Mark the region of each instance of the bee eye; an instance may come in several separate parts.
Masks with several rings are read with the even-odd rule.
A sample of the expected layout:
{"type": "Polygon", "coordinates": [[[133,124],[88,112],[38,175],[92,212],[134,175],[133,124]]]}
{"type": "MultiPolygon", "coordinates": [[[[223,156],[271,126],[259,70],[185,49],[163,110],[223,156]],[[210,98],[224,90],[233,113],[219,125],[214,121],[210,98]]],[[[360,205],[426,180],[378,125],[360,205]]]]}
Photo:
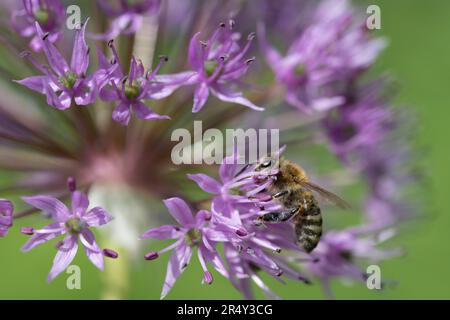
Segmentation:
{"type": "Polygon", "coordinates": [[[268,160],[268,161],[263,162],[261,165],[262,168],[266,168],[270,166],[272,162],[270,161],[272,160],[268,160]]]}

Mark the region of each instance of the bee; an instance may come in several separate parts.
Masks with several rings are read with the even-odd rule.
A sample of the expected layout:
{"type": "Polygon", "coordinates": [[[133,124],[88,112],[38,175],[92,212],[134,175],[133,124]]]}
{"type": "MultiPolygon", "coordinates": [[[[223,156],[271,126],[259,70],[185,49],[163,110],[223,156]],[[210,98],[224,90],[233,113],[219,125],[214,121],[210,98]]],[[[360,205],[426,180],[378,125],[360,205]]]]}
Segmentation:
{"type": "Polygon", "coordinates": [[[275,181],[265,190],[271,194],[273,199],[280,203],[283,209],[279,211],[266,213],[257,218],[256,223],[260,225],[266,223],[279,223],[292,220],[294,224],[296,238],[300,246],[309,254],[319,243],[322,233],[322,220],[321,209],[318,202],[315,197],[315,193],[341,208],[349,208],[349,204],[336,195],[311,182],[303,169],[298,165],[286,159],[267,156],[259,160],[255,168],[256,171],[270,170],[278,168],[278,172],[275,181]]]}

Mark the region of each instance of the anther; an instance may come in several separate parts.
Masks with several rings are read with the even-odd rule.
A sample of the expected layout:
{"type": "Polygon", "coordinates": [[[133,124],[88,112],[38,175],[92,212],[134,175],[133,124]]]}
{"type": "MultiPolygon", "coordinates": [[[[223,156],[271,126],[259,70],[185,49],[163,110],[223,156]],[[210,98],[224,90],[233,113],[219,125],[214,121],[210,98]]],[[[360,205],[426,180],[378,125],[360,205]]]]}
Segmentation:
{"type": "Polygon", "coordinates": [[[159,256],[160,255],[156,252],[151,252],[147,253],[144,257],[146,261],[147,259],[148,261],[157,259],[159,256]]]}
{"type": "Polygon", "coordinates": [[[104,256],[109,258],[114,259],[118,258],[119,254],[115,251],[111,249],[106,248],[102,250],[102,252],[104,256]]]}
{"type": "Polygon", "coordinates": [[[244,237],[248,235],[248,233],[245,229],[241,228],[240,228],[235,231],[238,236],[243,237],[244,237]]]}
{"type": "Polygon", "coordinates": [[[246,62],[247,65],[253,62],[254,60],[255,62],[255,57],[254,57],[247,59],[246,62]]]}
{"type": "Polygon", "coordinates": [[[67,186],[70,192],[72,192],[76,191],[77,186],[76,185],[76,179],[73,177],[69,177],[67,180],[67,186]]]}
{"type": "Polygon", "coordinates": [[[204,274],[204,279],[203,277],[204,282],[208,284],[212,284],[213,280],[213,276],[210,271],[205,271],[204,274]]]}
{"type": "Polygon", "coordinates": [[[34,229],[31,227],[25,227],[21,228],[21,233],[27,235],[33,235],[34,233],[34,229]]]}

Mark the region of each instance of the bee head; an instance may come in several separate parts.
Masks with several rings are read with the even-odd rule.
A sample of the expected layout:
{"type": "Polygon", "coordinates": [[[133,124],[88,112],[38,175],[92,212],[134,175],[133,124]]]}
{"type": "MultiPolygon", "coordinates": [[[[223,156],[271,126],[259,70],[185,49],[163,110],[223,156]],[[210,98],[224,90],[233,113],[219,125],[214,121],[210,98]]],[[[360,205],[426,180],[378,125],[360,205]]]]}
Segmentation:
{"type": "Polygon", "coordinates": [[[261,171],[270,169],[278,167],[279,163],[279,159],[275,157],[271,156],[264,156],[266,157],[262,157],[258,162],[255,168],[255,171],[261,171]]]}

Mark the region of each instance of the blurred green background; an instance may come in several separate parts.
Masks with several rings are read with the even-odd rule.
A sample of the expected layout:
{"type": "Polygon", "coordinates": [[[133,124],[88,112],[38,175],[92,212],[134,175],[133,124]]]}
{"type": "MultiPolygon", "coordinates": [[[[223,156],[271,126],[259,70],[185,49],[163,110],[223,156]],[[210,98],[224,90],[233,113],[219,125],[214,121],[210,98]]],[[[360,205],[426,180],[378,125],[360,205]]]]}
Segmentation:
{"type": "MultiPolygon", "coordinates": [[[[381,7],[382,29],[376,33],[388,37],[389,46],[378,61],[377,70],[388,70],[399,82],[400,88],[396,103],[414,109],[418,126],[414,129],[415,142],[427,175],[427,182],[417,187],[424,197],[424,217],[406,228],[400,236],[389,244],[402,245],[406,250],[405,256],[383,263],[381,267],[383,280],[388,284],[384,291],[371,291],[359,284],[344,284],[338,281],[333,282],[333,289],[337,298],[362,299],[450,299],[450,248],[450,203],[448,193],[450,189],[450,149],[448,143],[450,109],[447,105],[450,91],[450,2],[439,0],[428,1],[414,0],[377,0],[358,3],[376,4],[381,7]]],[[[19,251],[26,238],[17,231],[23,225],[41,224],[37,218],[28,218],[17,222],[6,240],[0,239],[0,299],[7,299],[96,299],[105,297],[103,290],[108,282],[105,275],[98,272],[89,262],[84,254],[78,254],[74,262],[82,268],[81,290],[67,290],[66,283],[67,275],[63,274],[50,284],[45,281],[55,251],[50,244],[38,248],[26,254],[19,251]]],[[[213,286],[200,285],[202,275],[196,257],[193,257],[193,263],[180,278],[167,299],[240,299],[240,294],[226,281],[217,274],[213,286]]],[[[129,271],[130,275],[128,299],[158,299],[164,279],[168,255],[154,261],[134,264],[129,271]]],[[[297,283],[280,284],[268,278],[269,283],[276,293],[287,299],[324,299],[319,285],[307,287],[297,283]]],[[[119,261],[106,260],[106,269],[120,274],[122,267],[119,261]]]]}

